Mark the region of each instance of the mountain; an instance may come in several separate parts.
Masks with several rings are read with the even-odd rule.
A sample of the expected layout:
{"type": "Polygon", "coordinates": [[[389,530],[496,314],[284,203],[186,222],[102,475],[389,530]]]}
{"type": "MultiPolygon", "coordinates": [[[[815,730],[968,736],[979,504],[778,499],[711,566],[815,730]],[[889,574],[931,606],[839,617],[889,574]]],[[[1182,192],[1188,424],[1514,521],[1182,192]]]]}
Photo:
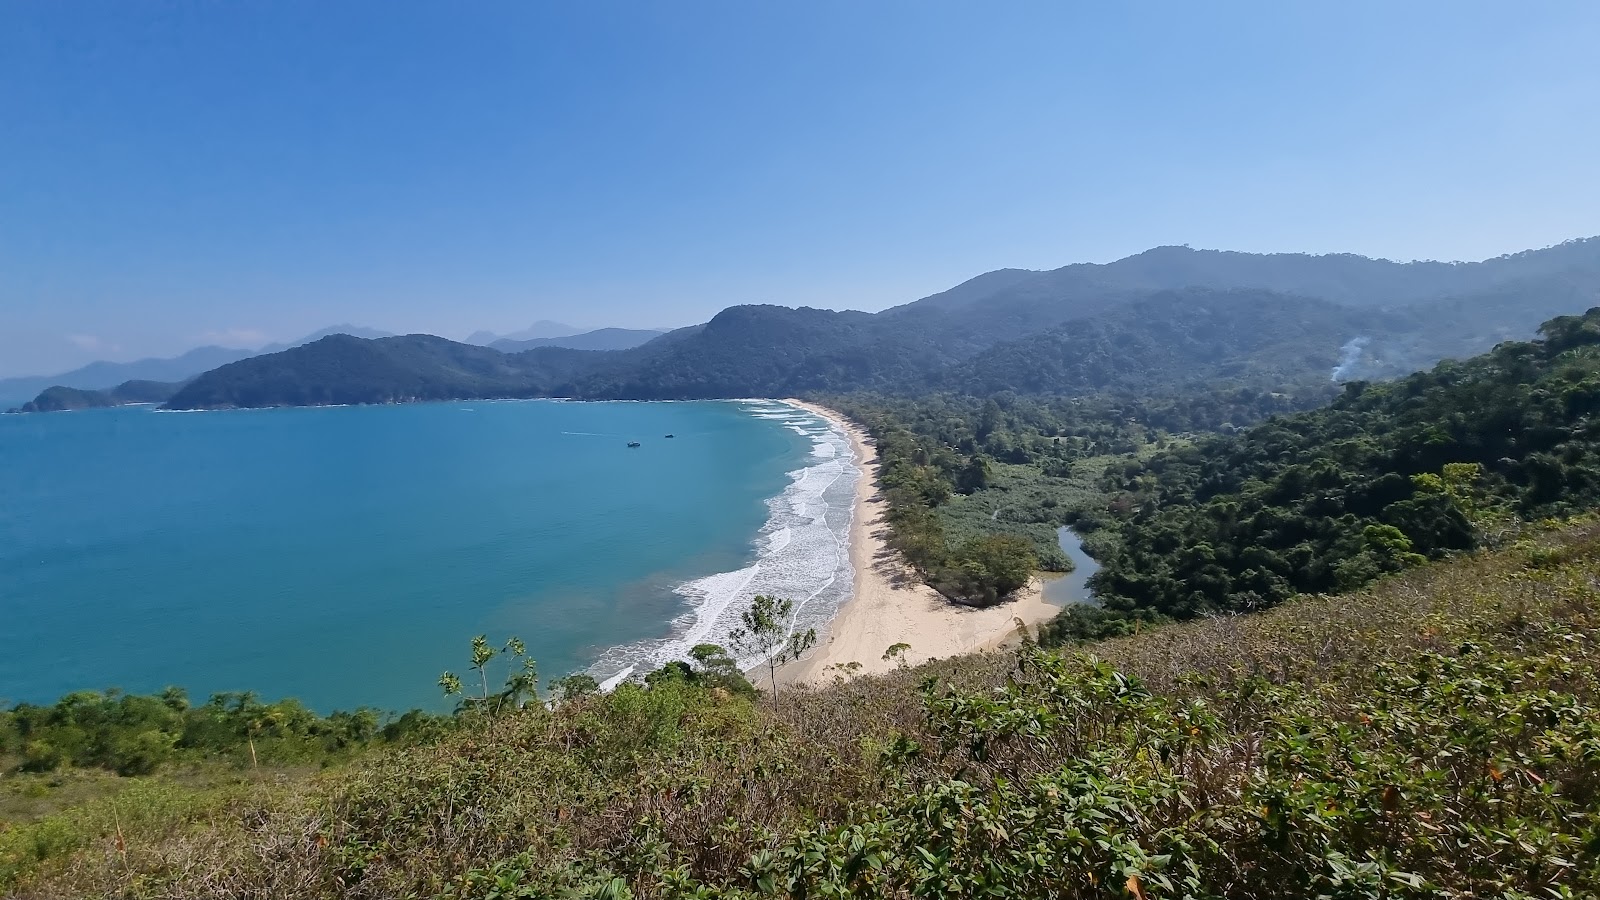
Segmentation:
{"type": "MultiPolygon", "coordinates": [[[[1106,265],[1082,264],[1042,273],[1011,269],[988,273],[936,295],[879,313],[754,305],[728,307],[703,326],[675,330],[635,346],[586,355],[558,344],[614,348],[641,335],[614,328],[550,342],[501,344],[507,359],[482,356],[469,368],[385,350],[381,364],[359,345],[338,343],[307,356],[293,354],[200,381],[173,401],[225,406],[514,396],[555,395],[595,399],[692,399],[858,391],[916,395],[930,390],[1072,394],[1105,390],[1150,391],[1202,379],[1223,379],[1268,392],[1292,383],[1318,395],[1336,381],[1396,377],[1446,358],[1480,353],[1502,340],[1525,338],[1548,316],[1587,308],[1600,299],[1600,240],[1588,239],[1476,263],[1398,263],[1347,255],[1253,254],[1162,247],[1106,265]],[[333,396],[378,398],[369,401],[326,399],[333,396]]],[[[436,349],[462,359],[471,346],[434,338],[436,349]]]]}
{"type": "Polygon", "coordinates": [[[1151,294],[1106,314],[1078,320],[1036,335],[992,346],[965,362],[941,370],[927,387],[981,395],[1007,390],[1031,394],[1079,394],[1103,390],[1146,391],[1182,383],[1223,380],[1255,382],[1271,387],[1310,377],[1325,383],[1340,360],[1342,346],[1366,332],[1393,333],[1416,329],[1418,323],[1396,315],[1382,316],[1317,299],[1284,295],[1257,289],[1216,290],[1192,288],[1151,294]]]}
{"type": "Polygon", "coordinates": [[[97,408],[105,408],[138,403],[162,403],[171,398],[180,388],[181,384],[133,380],[104,391],[84,390],[60,386],[48,387],[33,400],[12,411],[26,413],[60,411],[97,408]]]}
{"type": "Polygon", "coordinates": [[[372,339],[390,337],[395,335],[386,331],[347,324],[341,324],[322,328],[293,342],[268,344],[251,355],[270,354],[315,342],[329,336],[341,334],[361,338],[372,339]]]}
{"type": "Polygon", "coordinates": [[[366,338],[386,337],[388,333],[358,326],[340,325],[322,329],[295,342],[269,345],[258,350],[247,350],[210,346],[200,347],[173,358],[149,358],[127,363],[95,362],[71,371],[52,376],[28,376],[0,379],[0,407],[19,405],[48,388],[57,386],[87,390],[106,390],[129,381],[179,382],[223,365],[264,353],[272,353],[317,340],[330,334],[343,333],[366,338]]]}
{"type": "Polygon", "coordinates": [[[29,376],[0,379],[0,406],[18,405],[50,387],[58,386],[86,390],[104,390],[131,380],[171,382],[190,378],[200,373],[252,355],[254,351],[209,346],[194,349],[174,358],[150,358],[127,363],[96,362],[68,372],[51,376],[29,376]]]}
{"type": "MultiPolygon", "coordinates": [[[[564,336],[536,338],[523,340],[503,339],[494,340],[487,345],[506,353],[515,353],[540,347],[553,347],[580,350],[625,350],[641,345],[665,334],[665,330],[647,329],[603,328],[597,330],[564,336]]],[[[469,339],[468,343],[478,343],[469,339]]]]}
{"type": "Polygon", "coordinates": [[[542,396],[594,363],[602,354],[549,348],[533,353],[511,354],[423,334],[371,339],[336,334],[303,346],[235,362],[198,376],[168,401],[168,409],[189,409],[392,403],[434,400],[542,396]]]}
{"type": "MultiPolygon", "coordinates": [[[[468,336],[465,342],[482,346],[489,346],[499,341],[507,341],[520,342],[569,337],[580,334],[583,330],[563,323],[549,320],[540,320],[525,329],[500,336],[490,331],[480,330],[468,336]]],[[[611,349],[609,348],[591,348],[595,349],[611,349]]]]}
{"type": "Polygon", "coordinates": [[[1159,247],[1106,264],[1081,263],[1039,272],[1010,269],[987,273],[948,291],[888,310],[892,312],[931,308],[951,311],[978,306],[993,308],[1043,303],[1082,304],[1107,291],[1151,291],[1195,287],[1219,289],[1250,288],[1314,297],[1352,306],[1387,306],[1406,305],[1545,279],[1575,280],[1590,284],[1600,283],[1600,237],[1590,237],[1477,262],[1398,262],[1349,254],[1316,255],[1296,253],[1255,254],[1232,251],[1198,250],[1183,246],[1159,247]]]}

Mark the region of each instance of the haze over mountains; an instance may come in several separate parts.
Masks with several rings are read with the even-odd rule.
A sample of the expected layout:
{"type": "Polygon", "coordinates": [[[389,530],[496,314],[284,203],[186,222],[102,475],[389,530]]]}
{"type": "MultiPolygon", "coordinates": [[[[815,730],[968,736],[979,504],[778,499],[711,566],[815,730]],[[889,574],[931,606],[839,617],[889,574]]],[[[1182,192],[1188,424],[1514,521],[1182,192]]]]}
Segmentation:
{"type": "MultiPolygon", "coordinates": [[[[224,361],[176,391],[169,405],[185,409],[540,396],[604,399],[689,399],[864,390],[913,395],[931,390],[1071,394],[1104,391],[1145,391],[1202,380],[1230,382],[1248,390],[1298,392],[1308,405],[1326,397],[1336,381],[1396,377],[1446,358],[1478,354],[1502,340],[1527,337],[1544,320],[1600,304],[1600,239],[1583,239],[1472,263],[1395,262],[1352,255],[1256,254],[1162,246],[1109,264],[1076,264],[1049,271],[1007,269],[986,273],[943,292],[877,313],[755,305],[728,307],[705,324],[673,330],[617,329],[515,340],[497,337],[486,347],[422,334],[396,337],[332,336],[275,352],[224,361]]],[[[523,333],[550,333],[569,327],[544,320],[523,333]]]]}
{"type": "Polygon", "coordinates": [[[522,339],[505,338],[492,341],[487,345],[508,354],[541,347],[557,347],[580,350],[623,350],[641,345],[667,332],[661,329],[602,328],[592,331],[563,336],[522,339]]]}
{"type": "Polygon", "coordinates": [[[199,347],[172,358],[148,358],[126,363],[99,361],[61,374],[45,376],[24,376],[0,379],[0,407],[20,404],[50,387],[63,387],[83,391],[107,391],[126,382],[181,382],[213,368],[256,355],[278,352],[318,340],[332,334],[347,334],[364,338],[378,338],[392,336],[389,332],[347,324],[322,328],[294,342],[270,344],[255,350],[209,346],[199,347]]]}
{"type": "Polygon", "coordinates": [[[549,320],[538,320],[527,328],[501,335],[485,330],[475,332],[466,338],[465,343],[488,346],[498,341],[522,341],[559,338],[580,334],[585,330],[560,322],[549,320]]]}
{"type": "MultiPolygon", "coordinates": [[[[170,358],[149,358],[127,363],[97,362],[54,376],[28,376],[0,379],[0,409],[17,406],[29,411],[70,409],[116,405],[120,402],[163,402],[180,384],[203,372],[250,357],[280,352],[338,334],[368,339],[392,337],[392,333],[366,327],[345,324],[326,327],[293,342],[269,344],[254,351],[207,345],[170,358]],[[149,383],[171,384],[170,390],[160,396],[150,397],[149,383]],[[45,397],[39,396],[49,388],[71,389],[45,397]],[[117,389],[130,382],[143,386],[119,393],[117,389]]],[[[635,347],[666,332],[660,329],[603,328],[585,332],[553,321],[540,321],[516,335],[534,334],[543,336],[520,339],[498,337],[489,332],[476,332],[466,343],[491,345],[506,353],[546,346],[590,350],[614,350],[635,347]]]]}

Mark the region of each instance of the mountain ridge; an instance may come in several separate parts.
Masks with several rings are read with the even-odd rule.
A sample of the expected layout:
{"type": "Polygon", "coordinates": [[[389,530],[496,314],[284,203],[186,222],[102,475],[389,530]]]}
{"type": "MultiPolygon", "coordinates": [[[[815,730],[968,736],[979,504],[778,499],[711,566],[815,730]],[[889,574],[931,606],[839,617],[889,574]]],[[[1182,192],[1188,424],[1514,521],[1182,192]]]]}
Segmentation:
{"type": "Polygon", "coordinates": [[[344,343],[204,373],[171,402],[223,406],[556,396],[590,399],[694,399],[872,391],[907,395],[930,389],[1075,393],[1137,383],[1147,391],[1202,372],[1247,379],[1258,389],[1331,383],[1346,377],[1394,377],[1449,357],[1479,353],[1501,340],[1527,337],[1550,316],[1585,309],[1600,292],[1600,240],[1581,239],[1476,263],[1396,263],[1352,255],[1254,254],[1164,246],[1109,264],[1077,264],[1042,273],[999,269],[913,303],[876,313],[752,304],[727,307],[702,326],[676,330],[636,346],[599,352],[538,346],[491,358],[495,351],[433,338],[425,353],[417,335],[373,353],[344,343]],[[1234,334],[1269,328],[1282,339],[1261,343],[1234,334]],[[1099,371],[1083,367],[1085,356],[1099,355],[1099,371]]]}

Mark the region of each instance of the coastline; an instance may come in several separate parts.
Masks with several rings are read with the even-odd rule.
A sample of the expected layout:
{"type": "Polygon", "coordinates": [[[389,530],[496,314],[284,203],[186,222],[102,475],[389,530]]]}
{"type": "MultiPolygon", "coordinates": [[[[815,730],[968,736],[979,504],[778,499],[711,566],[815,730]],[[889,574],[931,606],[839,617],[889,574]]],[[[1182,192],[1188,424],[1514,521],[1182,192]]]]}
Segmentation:
{"type": "Polygon", "coordinates": [[[785,399],[785,403],[823,418],[848,437],[859,472],[849,533],[849,554],[853,572],[853,592],[827,625],[827,634],[808,655],[783,667],[778,673],[781,683],[825,684],[834,678],[889,672],[904,664],[915,665],[931,659],[1004,648],[1018,642],[1018,620],[1031,629],[1054,616],[1060,608],[1044,600],[1042,580],[1036,576],[1008,601],[982,609],[955,604],[918,580],[908,565],[887,545],[886,502],[876,484],[876,450],[867,435],[835,410],[797,399],[785,399]],[[883,660],[884,651],[899,642],[909,645],[898,660],[883,660]],[[859,663],[859,669],[844,670],[851,663],[859,663]]]}

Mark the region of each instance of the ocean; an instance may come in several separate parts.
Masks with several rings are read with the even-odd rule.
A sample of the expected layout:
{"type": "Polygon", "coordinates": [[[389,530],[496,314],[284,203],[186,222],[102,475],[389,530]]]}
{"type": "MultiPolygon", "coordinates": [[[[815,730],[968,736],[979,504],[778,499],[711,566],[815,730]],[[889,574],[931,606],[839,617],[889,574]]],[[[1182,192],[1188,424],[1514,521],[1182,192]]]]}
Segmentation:
{"type": "Polygon", "coordinates": [[[847,536],[857,469],[846,438],[810,414],[776,402],[595,403],[519,401],[178,413],[142,407],[0,417],[0,701],[48,702],[77,689],[153,692],[177,684],[198,701],[217,691],[253,691],[266,700],[294,696],[320,712],[358,707],[447,709],[436,683],[442,670],[465,671],[470,638],[521,636],[545,680],[584,670],[604,681],[650,670],[703,641],[724,643],[748,597],[767,592],[795,600],[799,629],[824,625],[852,590],[847,536]]]}

